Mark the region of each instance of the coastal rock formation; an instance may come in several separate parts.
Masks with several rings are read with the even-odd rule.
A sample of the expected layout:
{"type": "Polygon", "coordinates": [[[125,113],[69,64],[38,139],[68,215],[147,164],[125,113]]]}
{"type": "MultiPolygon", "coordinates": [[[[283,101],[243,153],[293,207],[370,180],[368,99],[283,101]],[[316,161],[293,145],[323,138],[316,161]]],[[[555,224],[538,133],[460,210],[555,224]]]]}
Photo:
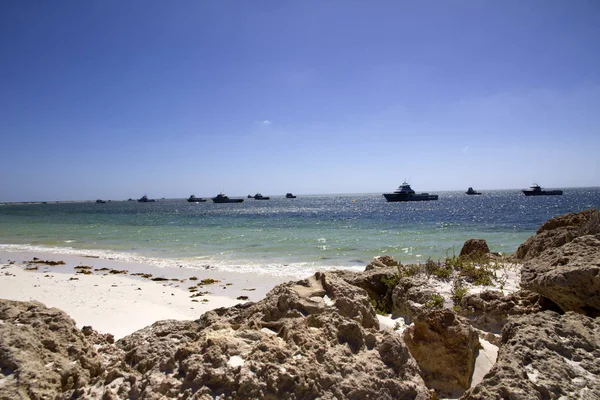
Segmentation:
{"type": "Polygon", "coordinates": [[[415,319],[414,324],[406,329],[404,333],[404,339],[407,345],[422,371],[422,375],[428,387],[433,388],[442,393],[452,393],[469,388],[475,364],[476,350],[479,346],[479,339],[475,330],[464,320],[449,309],[440,309],[420,313],[415,319]]]}
{"type": "Polygon", "coordinates": [[[332,274],[318,273],[309,279],[277,286],[261,301],[206,312],[198,321],[160,321],[111,345],[109,338],[100,336],[88,327],[80,331],[65,314],[55,309],[48,309],[37,303],[20,303],[1,300],[0,349],[3,384],[0,388],[0,398],[61,398],[118,399],[125,398],[148,399],[168,398],[189,399],[211,399],[217,396],[224,399],[275,398],[290,399],[325,398],[429,399],[429,391],[421,378],[417,364],[399,335],[379,329],[379,322],[365,291],[332,274]],[[60,331],[62,336],[56,337],[55,331],[60,331]]]}
{"type": "Polygon", "coordinates": [[[595,317],[600,315],[600,234],[582,236],[574,239],[570,242],[558,248],[549,248],[535,259],[524,264],[521,273],[521,284],[523,288],[539,293],[543,296],[548,298],[558,305],[563,311],[573,311],[595,317]]]}
{"type": "Polygon", "coordinates": [[[475,258],[488,255],[490,251],[486,241],[482,239],[468,239],[464,244],[459,255],[459,257],[463,258],[467,257],[471,258],[475,257],[475,258]]]}
{"type": "Polygon", "coordinates": [[[590,209],[581,212],[568,214],[552,218],[540,226],[535,235],[531,237],[521,244],[513,256],[516,261],[528,261],[540,255],[544,250],[552,248],[557,248],[571,241],[577,237],[590,234],[600,233],[600,211],[594,209],[590,209]]]}
{"type": "Polygon", "coordinates": [[[479,384],[465,393],[461,400],[514,399],[596,399],[600,398],[600,328],[600,320],[569,312],[563,315],[550,311],[511,317],[503,329],[501,345],[498,360],[494,366],[479,384]]]}
{"type": "Polygon", "coordinates": [[[393,318],[402,317],[407,324],[411,324],[416,315],[423,311],[426,303],[431,300],[432,296],[436,293],[435,289],[427,278],[418,276],[413,277],[403,277],[398,280],[392,291],[392,308],[391,312],[393,318]]]}
{"type": "Polygon", "coordinates": [[[503,327],[506,323],[509,316],[529,314],[541,311],[543,308],[543,301],[538,293],[522,290],[505,296],[501,291],[491,290],[486,290],[479,293],[466,294],[461,300],[460,305],[460,314],[468,319],[473,326],[486,332],[490,332],[494,334],[500,334],[503,327]]]}
{"type": "Polygon", "coordinates": [[[0,382],[0,399],[51,399],[71,396],[82,397],[95,384],[101,382],[108,370],[118,365],[121,352],[112,345],[112,335],[102,335],[90,329],[80,330],[76,328],[74,321],[63,312],[55,308],[47,308],[39,302],[22,302],[6,300],[0,300],[0,382]]]}

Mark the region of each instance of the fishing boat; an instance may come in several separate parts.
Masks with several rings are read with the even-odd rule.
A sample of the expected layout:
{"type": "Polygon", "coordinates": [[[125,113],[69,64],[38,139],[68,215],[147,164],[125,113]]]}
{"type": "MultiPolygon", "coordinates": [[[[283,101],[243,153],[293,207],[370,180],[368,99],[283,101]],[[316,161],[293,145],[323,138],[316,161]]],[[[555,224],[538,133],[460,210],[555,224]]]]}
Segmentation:
{"type": "Polygon", "coordinates": [[[148,202],[156,202],[156,200],[154,199],[149,199],[147,195],[142,196],[140,199],[139,199],[136,201],[145,203],[148,202]]]}
{"type": "Polygon", "coordinates": [[[256,200],[268,200],[271,198],[266,196],[261,195],[263,194],[257,193],[252,197],[256,200]]]}
{"type": "Polygon", "coordinates": [[[226,194],[222,193],[219,193],[219,194],[211,199],[215,203],[240,203],[244,201],[244,199],[235,198],[237,199],[229,198],[226,194]]]}
{"type": "Polygon", "coordinates": [[[529,189],[522,190],[523,193],[527,196],[553,195],[562,195],[564,191],[560,190],[543,190],[539,185],[534,183],[529,189]]]}
{"type": "Polygon", "coordinates": [[[438,200],[438,195],[433,195],[426,193],[416,193],[411,187],[408,183],[404,182],[397,190],[392,193],[384,193],[383,195],[388,202],[413,201],[421,201],[438,200]]]}
{"type": "Polygon", "coordinates": [[[285,197],[288,198],[295,198],[298,196],[291,194],[293,193],[287,193],[285,197]]]}
{"type": "Polygon", "coordinates": [[[466,193],[468,195],[481,195],[481,192],[479,192],[475,191],[472,187],[469,187],[466,193]]]}
{"type": "Polygon", "coordinates": [[[194,203],[205,202],[208,200],[201,198],[199,198],[192,194],[187,200],[189,202],[194,203]]]}

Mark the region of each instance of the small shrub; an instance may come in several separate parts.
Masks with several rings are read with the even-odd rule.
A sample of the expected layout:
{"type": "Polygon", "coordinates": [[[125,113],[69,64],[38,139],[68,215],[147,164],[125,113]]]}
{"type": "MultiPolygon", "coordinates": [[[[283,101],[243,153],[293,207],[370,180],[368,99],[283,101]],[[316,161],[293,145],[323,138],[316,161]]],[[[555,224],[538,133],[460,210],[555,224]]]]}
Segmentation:
{"type": "Polygon", "coordinates": [[[426,308],[431,309],[440,309],[444,307],[444,297],[436,293],[434,294],[433,294],[431,298],[425,305],[426,308]]]}
{"type": "Polygon", "coordinates": [[[451,290],[451,294],[453,302],[457,307],[461,302],[461,301],[464,296],[468,291],[468,290],[464,285],[464,283],[460,277],[456,277],[453,282],[453,286],[451,290]]]}
{"type": "Polygon", "coordinates": [[[381,278],[381,281],[387,288],[392,289],[397,285],[401,277],[402,277],[400,273],[397,273],[390,276],[386,275],[381,278]]]}
{"type": "Polygon", "coordinates": [[[381,315],[385,315],[389,314],[389,312],[384,304],[372,298],[369,298],[369,302],[374,309],[377,314],[381,315]]]}
{"type": "Polygon", "coordinates": [[[439,279],[444,280],[448,280],[452,273],[452,267],[447,266],[445,263],[435,262],[429,258],[425,265],[425,271],[428,275],[432,275],[439,279]]]}

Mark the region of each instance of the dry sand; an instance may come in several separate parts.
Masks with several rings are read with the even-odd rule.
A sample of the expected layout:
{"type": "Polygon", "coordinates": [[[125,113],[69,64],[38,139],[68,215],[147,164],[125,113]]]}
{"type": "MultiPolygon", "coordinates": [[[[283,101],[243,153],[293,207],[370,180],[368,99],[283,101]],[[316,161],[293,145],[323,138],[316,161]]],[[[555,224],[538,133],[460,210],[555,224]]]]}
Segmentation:
{"type": "Polygon", "coordinates": [[[207,270],[171,269],[154,267],[147,265],[84,257],[20,252],[0,252],[0,298],[23,301],[39,301],[47,306],[61,309],[74,319],[79,328],[88,325],[103,333],[111,333],[118,339],[160,320],[168,319],[193,320],[209,310],[221,307],[229,307],[240,302],[261,300],[275,285],[290,279],[283,277],[272,277],[207,270]],[[52,266],[30,263],[35,257],[41,260],[64,261],[65,265],[52,266]],[[149,273],[155,276],[174,280],[158,281],[130,275],[134,273],[149,273]],[[220,282],[198,286],[196,292],[191,292],[189,288],[197,285],[204,279],[214,279],[220,282]],[[76,273],[76,266],[91,266],[92,274],[88,275],[76,273]],[[95,271],[102,268],[129,271],[125,274],[112,274],[107,271],[95,271]],[[201,296],[191,297],[198,292],[211,292],[201,296]],[[31,271],[25,270],[28,266],[39,268],[31,271]],[[247,296],[247,300],[237,299],[241,296],[247,296]]]}

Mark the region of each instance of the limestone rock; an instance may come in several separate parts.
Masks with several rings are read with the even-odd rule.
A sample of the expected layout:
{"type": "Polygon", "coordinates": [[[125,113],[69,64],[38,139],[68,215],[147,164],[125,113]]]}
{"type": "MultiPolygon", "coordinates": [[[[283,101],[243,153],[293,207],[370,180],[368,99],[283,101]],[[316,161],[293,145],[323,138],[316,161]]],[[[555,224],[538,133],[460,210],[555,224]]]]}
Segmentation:
{"type": "Polygon", "coordinates": [[[460,302],[460,314],[468,319],[473,326],[486,332],[490,332],[494,334],[500,334],[503,327],[506,323],[509,316],[528,314],[541,311],[543,307],[543,301],[537,293],[522,290],[506,295],[499,291],[486,290],[482,292],[469,294],[465,295],[460,302]]]}
{"type": "Polygon", "coordinates": [[[411,323],[417,314],[419,314],[424,309],[424,305],[430,300],[435,293],[435,289],[430,283],[428,279],[424,277],[415,276],[413,277],[406,277],[400,278],[397,284],[393,289],[392,294],[392,318],[402,317],[408,325],[411,323]]]}
{"type": "Polygon", "coordinates": [[[548,298],[558,305],[563,311],[573,311],[592,316],[600,316],[600,234],[577,237],[569,243],[557,248],[551,248],[545,251],[535,259],[527,262],[523,266],[521,272],[521,287],[536,292],[548,298]]]}
{"type": "Polygon", "coordinates": [[[404,333],[404,339],[411,353],[421,369],[423,377],[428,387],[435,389],[443,393],[452,393],[469,388],[475,364],[476,351],[479,346],[479,339],[477,333],[467,322],[450,310],[446,309],[428,311],[420,314],[415,318],[414,325],[407,328],[404,333]]]}
{"type": "Polygon", "coordinates": [[[100,397],[103,391],[101,387],[107,375],[107,370],[118,369],[119,358],[122,354],[111,344],[112,338],[107,335],[102,335],[88,328],[85,334],[77,328],[73,320],[60,310],[53,308],[47,308],[39,302],[22,302],[6,300],[0,300],[0,383],[0,399],[29,399],[94,398],[87,390],[97,384],[100,397]]]}
{"type": "Polygon", "coordinates": [[[570,312],[563,315],[550,311],[514,317],[503,327],[502,342],[497,362],[480,383],[465,393],[461,399],[466,400],[503,399],[600,399],[600,340],[600,320],[570,312]]]}
{"type": "Polygon", "coordinates": [[[597,230],[598,221],[600,214],[599,210],[590,209],[581,212],[568,214],[552,218],[540,226],[535,235],[531,237],[521,244],[513,256],[517,260],[526,261],[534,258],[541,254],[544,250],[552,248],[557,248],[571,241],[577,237],[589,234],[599,233],[597,230]]]}
{"type": "Polygon", "coordinates": [[[459,255],[459,257],[463,258],[468,257],[479,257],[489,255],[490,251],[486,241],[482,239],[468,239],[464,244],[459,255]]]}

